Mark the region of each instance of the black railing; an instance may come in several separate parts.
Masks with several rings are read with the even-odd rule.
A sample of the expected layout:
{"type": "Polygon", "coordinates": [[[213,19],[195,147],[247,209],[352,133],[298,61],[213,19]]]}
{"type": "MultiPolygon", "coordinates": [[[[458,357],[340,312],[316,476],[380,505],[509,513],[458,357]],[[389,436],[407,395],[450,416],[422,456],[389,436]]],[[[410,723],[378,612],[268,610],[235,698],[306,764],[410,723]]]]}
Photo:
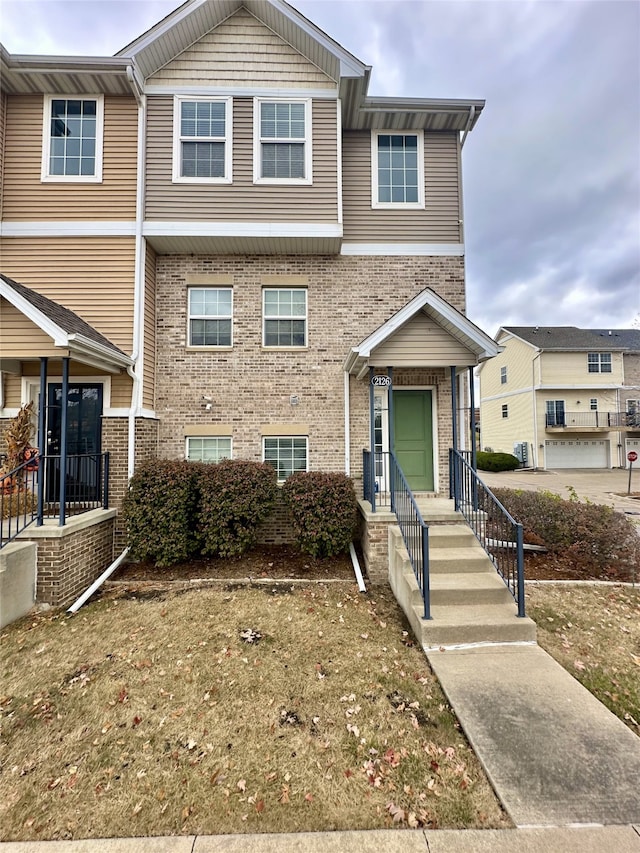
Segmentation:
{"type": "Polygon", "coordinates": [[[626,427],[635,428],[640,428],[640,412],[619,412],[591,411],[580,412],[546,413],[545,423],[547,428],[586,428],[617,429],[626,427]]]}
{"type": "Polygon", "coordinates": [[[456,510],[462,513],[513,596],[517,604],[519,617],[525,617],[523,526],[514,519],[459,452],[450,449],[450,495],[454,500],[456,510]]]}
{"type": "Polygon", "coordinates": [[[57,455],[33,458],[24,462],[14,470],[0,477],[0,547],[15,539],[18,534],[35,521],[40,525],[44,518],[58,518],[63,525],[67,517],[78,515],[96,508],[108,509],[109,479],[109,453],[68,455],[65,461],[64,498],[60,504],[61,468],[61,457],[57,455]]]}
{"type": "Polygon", "coordinates": [[[370,450],[363,450],[363,497],[370,502],[374,512],[379,508],[391,509],[391,493],[389,459],[389,452],[376,451],[373,455],[370,450]]]}
{"type": "Polygon", "coordinates": [[[412,492],[400,467],[393,453],[388,453],[391,507],[396,516],[417,582],[421,592],[424,606],[423,619],[430,619],[429,555],[428,527],[423,519],[412,492]]]}

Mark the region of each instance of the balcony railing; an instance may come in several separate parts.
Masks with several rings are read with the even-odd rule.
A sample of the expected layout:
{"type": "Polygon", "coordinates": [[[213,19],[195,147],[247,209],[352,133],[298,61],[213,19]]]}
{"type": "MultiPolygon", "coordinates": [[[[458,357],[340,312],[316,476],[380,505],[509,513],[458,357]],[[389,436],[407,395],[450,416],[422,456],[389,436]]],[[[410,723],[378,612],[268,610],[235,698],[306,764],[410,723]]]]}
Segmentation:
{"type": "Polygon", "coordinates": [[[580,412],[546,413],[546,428],[551,429],[559,428],[572,429],[623,429],[627,428],[634,429],[640,429],[640,412],[616,412],[594,411],[580,412]]]}
{"type": "Polygon", "coordinates": [[[0,476],[0,547],[15,539],[17,535],[34,522],[41,526],[44,518],[56,518],[64,525],[66,518],[98,508],[108,509],[109,471],[109,453],[68,455],[65,462],[65,476],[61,492],[61,457],[54,455],[29,459],[13,470],[0,476]],[[60,494],[64,497],[60,503],[60,494]]]}

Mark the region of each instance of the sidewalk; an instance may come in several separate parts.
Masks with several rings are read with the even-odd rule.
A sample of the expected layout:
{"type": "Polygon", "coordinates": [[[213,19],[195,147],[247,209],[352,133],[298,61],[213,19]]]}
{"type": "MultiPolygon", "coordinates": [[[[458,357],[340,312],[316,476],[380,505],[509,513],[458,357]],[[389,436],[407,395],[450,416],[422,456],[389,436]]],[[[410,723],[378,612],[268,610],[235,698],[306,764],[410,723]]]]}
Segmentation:
{"type": "Polygon", "coordinates": [[[640,824],[640,739],[565,670],[537,645],[503,645],[428,652],[427,657],[470,742],[508,814],[518,827],[563,826],[574,824],[640,824]]]}
{"type": "Polygon", "coordinates": [[[602,853],[607,850],[617,853],[638,853],[640,849],[640,827],[624,826],[605,827],[502,830],[399,830],[358,832],[304,833],[281,835],[230,835],[218,836],[122,839],[102,839],[66,842],[10,842],[0,845],[1,853],[602,853]]]}

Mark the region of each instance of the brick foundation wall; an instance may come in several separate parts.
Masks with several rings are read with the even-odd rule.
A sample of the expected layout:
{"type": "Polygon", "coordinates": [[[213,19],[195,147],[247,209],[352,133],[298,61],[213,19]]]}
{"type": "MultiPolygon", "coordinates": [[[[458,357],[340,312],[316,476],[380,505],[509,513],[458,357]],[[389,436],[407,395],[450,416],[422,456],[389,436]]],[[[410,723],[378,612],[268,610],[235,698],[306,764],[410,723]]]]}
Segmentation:
{"type": "Polygon", "coordinates": [[[58,607],[70,605],[114,560],[114,533],[115,511],[96,510],[70,519],[64,528],[56,527],[54,522],[39,528],[30,528],[20,536],[20,540],[35,541],[37,545],[37,574],[36,597],[37,601],[58,607]]]}
{"type": "Polygon", "coordinates": [[[287,545],[295,543],[296,539],[292,524],[293,524],[291,516],[283,500],[280,490],[278,490],[278,494],[273,508],[269,516],[258,528],[257,545],[287,545]]]}
{"type": "MultiPolygon", "coordinates": [[[[159,418],[158,447],[164,458],[184,458],[186,432],[230,424],[234,458],[262,459],[262,426],[281,423],[308,426],[310,470],[344,471],[344,360],[351,347],[361,341],[428,285],[459,309],[464,309],[464,260],[457,257],[241,256],[160,256],[157,261],[157,370],[156,411],[159,418]],[[233,350],[187,350],[187,278],[206,275],[232,277],[234,298],[233,350]],[[262,346],[262,281],[265,276],[304,276],[308,283],[308,348],[288,351],[265,350],[262,346]],[[201,397],[211,396],[214,404],[207,412],[201,397]],[[290,396],[297,395],[299,405],[291,405],[290,396]]],[[[369,446],[368,382],[350,377],[352,476],[361,477],[361,448],[369,446]]],[[[444,395],[437,405],[441,419],[447,416],[445,371],[438,371],[435,383],[444,395]]],[[[444,485],[448,466],[443,461],[450,443],[450,431],[440,448],[440,487],[444,485]]],[[[443,419],[438,435],[444,437],[446,426],[443,419]]]]}
{"type": "Polygon", "coordinates": [[[395,514],[383,510],[371,514],[369,502],[359,500],[360,514],[360,533],[361,545],[368,577],[373,583],[387,583],[389,575],[389,526],[398,524],[395,514]]]}

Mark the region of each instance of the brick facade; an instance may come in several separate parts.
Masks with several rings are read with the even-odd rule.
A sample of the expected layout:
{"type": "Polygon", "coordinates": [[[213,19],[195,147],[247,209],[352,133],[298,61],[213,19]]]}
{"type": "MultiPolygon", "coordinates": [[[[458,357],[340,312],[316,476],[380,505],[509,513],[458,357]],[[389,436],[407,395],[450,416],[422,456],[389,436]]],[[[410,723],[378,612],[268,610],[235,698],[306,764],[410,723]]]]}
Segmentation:
{"type": "Polygon", "coordinates": [[[21,534],[20,539],[37,542],[37,575],[36,600],[57,607],[69,605],[113,562],[114,548],[114,529],[115,511],[95,510],[67,520],[67,524],[61,528],[52,522],[39,528],[31,527],[21,534]]]}
{"type": "MultiPolygon", "coordinates": [[[[455,307],[464,311],[464,262],[462,257],[238,256],[171,256],[157,258],[157,414],[159,418],[158,447],[166,458],[184,458],[186,432],[230,424],[234,458],[262,459],[262,429],[265,425],[294,424],[309,427],[309,466],[311,470],[343,471],[345,466],[344,418],[344,361],[349,351],[426,287],[432,288],[455,307]],[[262,347],[262,285],[266,276],[295,276],[307,281],[308,300],[308,348],[298,350],[269,350],[262,347]],[[195,350],[187,348],[187,280],[196,275],[201,286],[206,275],[229,278],[233,283],[233,348],[229,350],[195,350]],[[212,410],[205,409],[203,396],[212,397],[212,410]],[[298,398],[297,406],[290,403],[292,395],[298,398]]],[[[450,390],[444,369],[397,372],[397,384],[435,386],[438,417],[439,489],[447,489],[447,452],[451,442],[450,390]]],[[[369,446],[369,392],[367,379],[350,378],[351,431],[351,474],[361,478],[362,449],[369,446]]]]}

